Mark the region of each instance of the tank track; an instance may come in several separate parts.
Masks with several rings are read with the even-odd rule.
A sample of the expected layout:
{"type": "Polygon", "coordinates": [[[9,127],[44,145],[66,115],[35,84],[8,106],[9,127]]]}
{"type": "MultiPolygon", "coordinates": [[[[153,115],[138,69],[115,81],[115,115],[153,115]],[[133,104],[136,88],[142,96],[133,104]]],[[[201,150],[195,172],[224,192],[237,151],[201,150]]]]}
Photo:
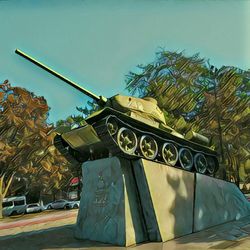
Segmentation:
{"type": "Polygon", "coordinates": [[[166,138],[134,126],[132,124],[125,122],[114,115],[109,115],[98,121],[92,124],[105,148],[108,148],[109,152],[112,156],[121,156],[129,159],[138,158],[142,158],[153,161],[166,164],[175,167],[180,167],[185,170],[193,172],[199,172],[199,173],[212,175],[218,170],[218,162],[215,153],[210,153],[195,149],[189,145],[183,145],[179,142],[174,141],[171,137],[169,139],[166,132],[166,138]]]}

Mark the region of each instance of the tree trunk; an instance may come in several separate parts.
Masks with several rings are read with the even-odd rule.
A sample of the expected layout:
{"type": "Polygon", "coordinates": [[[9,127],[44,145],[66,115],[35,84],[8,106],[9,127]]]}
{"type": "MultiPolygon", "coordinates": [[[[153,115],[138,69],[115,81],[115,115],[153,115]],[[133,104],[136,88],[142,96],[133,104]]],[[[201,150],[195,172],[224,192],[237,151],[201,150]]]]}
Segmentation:
{"type": "Polygon", "coordinates": [[[0,179],[0,219],[4,218],[3,217],[3,210],[2,206],[3,200],[3,176],[1,176],[0,179]]]}
{"type": "Polygon", "coordinates": [[[218,106],[217,99],[217,94],[216,85],[214,81],[214,89],[215,105],[216,110],[215,112],[216,118],[218,125],[219,142],[220,148],[221,163],[224,164],[225,162],[224,152],[223,145],[222,126],[221,128],[221,112],[222,114],[220,107],[218,106]]]}
{"type": "Polygon", "coordinates": [[[1,187],[0,189],[0,219],[4,218],[3,217],[3,209],[2,205],[3,201],[3,196],[1,192],[1,187]]]}
{"type": "Polygon", "coordinates": [[[3,183],[5,175],[4,173],[0,178],[0,219],[3,218],[3,209],[2,202],[3,204],[3,199],[6,195],[12,182],[13,178],[15,174],[15,172],[13,172],[11,176],[7,182],[7,184],[4,189],[3,187],[3,183]]]}

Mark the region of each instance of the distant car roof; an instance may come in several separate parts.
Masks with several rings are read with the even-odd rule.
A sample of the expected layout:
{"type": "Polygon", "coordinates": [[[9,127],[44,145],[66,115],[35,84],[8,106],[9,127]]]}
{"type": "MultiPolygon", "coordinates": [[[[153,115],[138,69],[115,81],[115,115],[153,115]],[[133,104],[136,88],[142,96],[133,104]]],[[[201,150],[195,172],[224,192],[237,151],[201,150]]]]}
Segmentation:
{"type": "Polygon", "coordinates": [[[24,196],[15,196],[11,197],[7,197],[3,199],[3,202],[14,201],[14,200],[17,201],[26,199],[26,197],[24,196]]]}

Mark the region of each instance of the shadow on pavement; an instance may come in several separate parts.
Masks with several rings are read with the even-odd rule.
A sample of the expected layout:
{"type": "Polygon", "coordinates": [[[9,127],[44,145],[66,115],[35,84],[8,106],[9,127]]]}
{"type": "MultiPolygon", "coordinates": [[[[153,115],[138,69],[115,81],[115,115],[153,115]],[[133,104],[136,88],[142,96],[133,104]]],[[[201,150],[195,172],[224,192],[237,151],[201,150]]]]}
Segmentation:
{"type": "MultiPolygon", "coordinates": [[[[27,249],[58,249],[65,248],[63,249],[74,248],[78,249],[80,248],[84,249],[88,248],[103,247],[109,250],[111,246],[105,244],[94,242],[86,241],[82,241],[78,240],[73,237],[73,233],[74,225],[70,225],[68,226],[56,227],[44,230],[40,230],[35,232],[23,233],[19,233],[21,234],[0,237],[0,249],[20,249],[18,250],[27,249]]],[[[112,249],[116,249],[113,246],[112,249]]],[[[123,248],[118,248],[121,249],[123,248]]]]}
{"type": "MultiPolygon", "coordinates": [[[[22,233],[15,235],[0,237],[0,249],[17,249],[21,250],[38,249],[91,249],[101,249],[122,250],[126,249],[141,250],[171,250],[206,249],[229,249],[232,247],[235,249],[248,249],[250,241],[249,237],[243,237],[241,241],[231,240],[223,240],[223,235],[214,234],[212,229],[185,236],[180,238],[163,243],[159,242],[151,242],[140,244],[136,246],[127,247],[119,247],[101,243],[99,242],[94,242],[75,239],[73,235],[74,225],[68,225],[66,226],[56,227],[45,230],[27,233],[22,233]]],[[[226,235],[225,231],[227,226],[225,225],[218,229],[226,235]]],[[[237,222],[232,230],[236,229],[241,226],[237,222]]],[[[250,231],[250,227],[248,223],[248,228],[250,231]]],[[[235,235],[238,233],[234,231],[235,235]]]]}

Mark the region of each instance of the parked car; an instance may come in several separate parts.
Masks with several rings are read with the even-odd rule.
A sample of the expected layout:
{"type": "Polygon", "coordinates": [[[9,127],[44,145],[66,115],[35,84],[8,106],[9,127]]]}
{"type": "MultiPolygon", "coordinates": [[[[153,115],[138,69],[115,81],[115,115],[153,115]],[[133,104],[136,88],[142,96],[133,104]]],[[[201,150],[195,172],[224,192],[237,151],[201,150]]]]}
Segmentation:
{"type": "Polygon", "coordinates": [[[26,197],[24,196],[17,196],[13,197],[8,197],[3,199],[3,204],[2,202],[3,208],[3,215],[5,216],[9,216],[21,214],[24,214],[26,210],[26,197]]]}
{"type": "Polygon", "coordinates": [[[37,203],[32,203],[34,204],[28,204],[26,207],[26,213],[29,213],[40,212],[44,209],[43,208],[41,205],[37,203]]]}
{"type": "Polygon", "coordinates": [[[71,207],[69,205],[70,203],[71,202],[63,199],[59,199],[61,200],[57,200],[48,204],[47,203],[46,209],[66,209],[71,207]]]}
{"type": "Polygon", "coordinates": [[[246,194],[245,195],[246,199],[250,202],[250,193],[246,194]]]}
{"type": "Polygon", "coordinates": [[[80,206],[80,201],[78,200],[74,201],[70,201],[69,206],[68,208],[75,209],[79,208],[80,206]]]}

